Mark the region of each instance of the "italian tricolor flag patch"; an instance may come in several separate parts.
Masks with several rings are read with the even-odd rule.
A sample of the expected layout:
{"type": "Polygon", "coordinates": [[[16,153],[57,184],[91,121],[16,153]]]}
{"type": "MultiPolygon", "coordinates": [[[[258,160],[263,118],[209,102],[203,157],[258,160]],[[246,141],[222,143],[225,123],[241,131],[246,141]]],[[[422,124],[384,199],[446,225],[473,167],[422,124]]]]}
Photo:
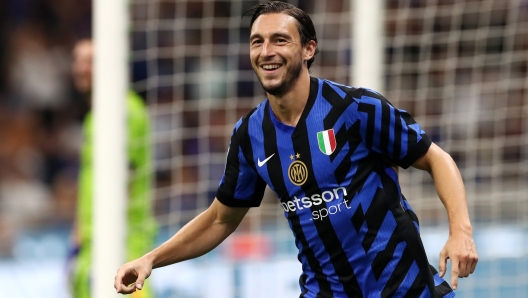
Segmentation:
{"type": "Polygon", "coordinates": [[[334,129],[332,129],[323,131],[317,133],[318,144],[321,151],[323,153],[327,155],[331,155],[334,151],[336,147],[336,142],[334,133],[334,129]]]}

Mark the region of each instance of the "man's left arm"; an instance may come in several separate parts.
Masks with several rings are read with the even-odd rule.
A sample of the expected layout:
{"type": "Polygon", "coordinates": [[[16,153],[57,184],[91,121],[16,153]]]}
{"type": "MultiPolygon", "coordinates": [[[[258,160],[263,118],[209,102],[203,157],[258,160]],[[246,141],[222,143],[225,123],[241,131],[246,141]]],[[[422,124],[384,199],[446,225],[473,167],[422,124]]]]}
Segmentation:
{"type": "Polygon", "coordinates": [[[472,234],[472,227],[469,216],[464,184],[458,168],[449,154],[433,143],[425,154],[415,161],[411,166],[429,172],[434,181],[438,195],[447,211],[449,222],[449,238],[440,253],[439,269],[441,278],[445,275],[447,259],[451,259],[452,266],[451,273],[451,287],[456,290],[458,283],[458,277],[465,277],[474,272],[478,260],[478,256],[472,234]]]}

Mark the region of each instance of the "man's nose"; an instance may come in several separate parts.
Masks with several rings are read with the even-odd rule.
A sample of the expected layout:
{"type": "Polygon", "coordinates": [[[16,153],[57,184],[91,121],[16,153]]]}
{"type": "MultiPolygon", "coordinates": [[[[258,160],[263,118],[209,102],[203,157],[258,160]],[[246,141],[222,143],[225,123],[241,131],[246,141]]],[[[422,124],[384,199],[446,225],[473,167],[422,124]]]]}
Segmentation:
{"type": "Polygon", "coordinates": [[[274,48],[272,44],[270,42],[266,41],[264,43],[263,41],[262,47],[261,56],[270,56],[274,54],[274,48]]]}

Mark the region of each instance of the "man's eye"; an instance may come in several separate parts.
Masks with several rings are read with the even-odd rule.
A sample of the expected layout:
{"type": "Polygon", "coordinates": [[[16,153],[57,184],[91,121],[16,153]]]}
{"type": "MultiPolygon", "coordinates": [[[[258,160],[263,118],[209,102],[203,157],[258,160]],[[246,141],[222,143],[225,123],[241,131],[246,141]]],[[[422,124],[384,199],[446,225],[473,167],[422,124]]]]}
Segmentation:
{"type": "Polygon", "coordinates": [[[258,45],[262,43],[262,41],[260,40],[255,40],[250,44],[254,45],[258,45]]]}

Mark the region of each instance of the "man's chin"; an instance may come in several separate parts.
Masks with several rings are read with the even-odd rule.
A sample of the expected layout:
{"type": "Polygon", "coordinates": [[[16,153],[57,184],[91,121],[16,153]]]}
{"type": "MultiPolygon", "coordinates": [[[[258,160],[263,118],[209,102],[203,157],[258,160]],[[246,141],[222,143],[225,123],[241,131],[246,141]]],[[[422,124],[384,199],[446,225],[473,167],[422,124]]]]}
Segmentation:
{"type": "Polygon", "coordinates": [[[263,89],[269,94],[274,95],[281,95],[284,91],[284,84],[280,84],[273,84],[263,85],[263,89]]]}

